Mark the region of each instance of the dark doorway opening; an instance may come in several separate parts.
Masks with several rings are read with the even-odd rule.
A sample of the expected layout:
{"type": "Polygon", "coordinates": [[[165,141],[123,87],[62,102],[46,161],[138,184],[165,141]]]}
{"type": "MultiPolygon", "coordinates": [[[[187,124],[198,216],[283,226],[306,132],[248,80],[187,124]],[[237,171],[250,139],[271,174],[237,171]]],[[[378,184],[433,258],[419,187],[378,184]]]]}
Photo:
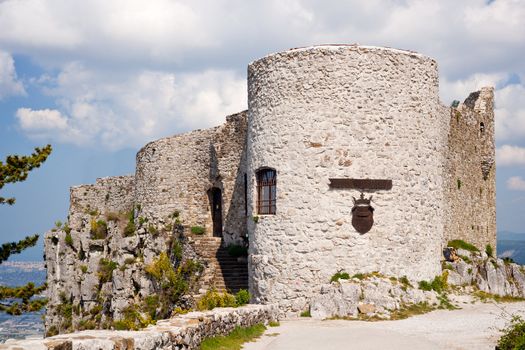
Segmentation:
{"type": "Polygon", "coordinates": [[[220,189],[216,187],[213,187],[210,192],[211,209],[212,213],[213,229],[213,237],[222,237],[222,193],[220,189]]]}

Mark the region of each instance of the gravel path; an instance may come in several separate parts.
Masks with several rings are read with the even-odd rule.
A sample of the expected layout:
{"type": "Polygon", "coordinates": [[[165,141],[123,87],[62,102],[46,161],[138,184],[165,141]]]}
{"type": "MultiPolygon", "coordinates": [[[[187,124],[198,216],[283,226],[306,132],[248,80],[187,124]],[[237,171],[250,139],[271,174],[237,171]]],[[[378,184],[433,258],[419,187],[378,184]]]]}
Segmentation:
{"type": "Polygon", "coordinates": [[[499,329],[504,328],[510,319],[510,314],[518,314],[525,317],[525,302],[500,304],[490,303],[462,304],[462,309],[453,311],[439,310],[430,313],[409,318],[404,320],[373,322],[334,320],[330,321],[321,321],[309,319],[302,319],[282,321],[280,327],[269,327],[264,336],[256,342],[244,344],[244,350],[267,350],[322,349],[326,350],[347,349],[486,349],[493,349],[500,335],[499,329]]]}

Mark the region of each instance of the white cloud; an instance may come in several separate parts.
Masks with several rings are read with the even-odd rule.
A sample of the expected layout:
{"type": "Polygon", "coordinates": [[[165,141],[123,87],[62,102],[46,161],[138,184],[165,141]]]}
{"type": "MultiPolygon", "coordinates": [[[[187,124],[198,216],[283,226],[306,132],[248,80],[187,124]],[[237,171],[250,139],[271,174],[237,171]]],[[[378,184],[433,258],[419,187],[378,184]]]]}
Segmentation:
{"type": "Polygon", "coordinates": [[[7,53],[0,50],[0,100],[1,100],[9,96],[20,95],[24,95],[25,91],[23,85],[17,78],[16,69],[15,71],[14,61],[11,55],[7,53]]]}
{"type": "Polygon", "coordinates": [[[62,130],[67,127],[67,120],[59,111],[55,110],[46,109],[40,110],[34,110],[27,108],[21,108],[17,110],[16,115],[22,128],[29,131],[36,130],[51,130],[55,129],[62,130]]]}
{"type": "Polygon", "coordinates": [[[78,63],[71,63],[53,80],[47,84],[46,93],[57,99],[58,110],[38,110],[20,109],[17,114],[20,127],[31,136],[83,145],[95,145],[115,149],[130,146],[141,146],[148,141],[174,133],[221,124],[226,115],[246,109],[246,84],[244,78],[240,78],[230,71],[207,70],[201,73],[186,73],[176,74],[159,71],[143,71],[120,75],[105,71],[97,71],[91,70],[78,63]]]}
{"type": "Polygon", "coordinates": [[[496,149],[497,165],[500,166],[506,166],[525,165],[525,148],[516,146],[504,145],[496,149]]]}
{"type": "MultiPolygon", "coordinates": [[[[49,77],[31,80],[35,86],[44,88],[57,102],[56,108],[67,120],[67,131],[81,133],[84,137],[61,137],[72,141],[89,143],[99,139],[114,148],[140,144],[143,140],[162,135],[161,130],[177,131],[213,125],[227,113],[234,112],[245,107],[244,77],[247,63],[268,53],[293,47],[324,43],[355,43],[395,47],[417,51],[435,58],[440,66],[441,96],[446,105],[455,99],[462,100],[471,92],[487,85],[503,86],[512,73],[525,79],[525,7],[520,0],[498,0],[487,4],[486,0],[455,1],[383,0],[328,2],[320,0],[272,0],[256,2],[236,0],[158,0],[145,3],[139,0],[90,1],[72,0],[0,0],[0,45],[11,52],[25,55],[43,67],[49,77]]],[[[496,133],[499,141],[516,141],[525,136],[525,94],[523,85],[515,84],[496,90],[496,133]]]]}
{"type": "Polygon", "coordinates": [[[518,176],[513,176],[515,177],[510,177],[507,181],[507,188],[512,190],[525,191],[525,180],[518,176]]]}

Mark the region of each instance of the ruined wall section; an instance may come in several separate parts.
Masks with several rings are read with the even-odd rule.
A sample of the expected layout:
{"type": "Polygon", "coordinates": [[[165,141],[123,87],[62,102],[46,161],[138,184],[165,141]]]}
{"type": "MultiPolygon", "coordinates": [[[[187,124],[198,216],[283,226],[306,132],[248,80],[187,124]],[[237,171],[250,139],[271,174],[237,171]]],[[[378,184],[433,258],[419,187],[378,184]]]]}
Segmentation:
{"type": "Polygon", "coordinates": [[[482,88],[482,90],[471,93],[467,99],[456,107],[447,109],[450,120],[450,129],[448,137],[448,148],[446,178],[447,220],[444,245],[448,240],[460,239],[473,244],[483,251],[488,243],[496,250],[496,218],[495,195],[496,190],[495,175],[494,108],[494,97],[493,88],[482,88]]]}
{"type": "Polygon", "coordinates": [[[271,167],[277,170],[277,215],[258,215],[258,220],[249,220],[249,249],[250,291],[257,302],[278,302],[283,310],[297,312],[305,309],[311,296],[316,294],[335,272],[342,270],[352,273],[378,271],[386,275],[406,276],[413,280],[431,279],[440,273],[441,246],[444,224],[444,209],[443,177],[448,120],[441,117],[439,102],[437,65],[434,60],[412,52],[391,49],[356,46],[321,46],[292,50],[271,55],[251,63],[248,70],[249,121],[247,154],[249,181],[248,192],[249,216],[255,216],[256,183],[255,174],[260,167],[271,167]],[[367,198],[373,195],[374,225],[367,234],[359,234],[352,225],[352,197],[359,197],[360,191],[349,189],[334,190],[329,188],[329,178],[390,179],[394,182],[391,190],[364,191],[367,198]]]}
{"type": "Polygon", "coordinates": [[[173,213],[178,212],[181,223],[187,227],[196,226],[205,227],[207,236],[213,235],[213,226],[210,199],[210,191],[212,187],[220,188],[222,192],[223,231],[226,242],[238,241],[240,236],[245,234],[243,170],[246,132],[246,112],[227,117],[226,123],[216,128],[195,131],[158,140],[150,143],[140,150],[137,155],[136,182],[136,202],[139,207],[138,215],[156,223],[163,224],[173,213]]]}
{"type": "MultiPolygon", "coordinates": [[[[223,234],[226,245],[233,243],[241,243],[243,239],[247,234],[246,222],[245,189],[244,176],[246,173],[246,153],[247,111],[226,117],[226,123],[218,127],[213,138],[212,163],[212,185],[221,188],[223,197],[223,234]]],[[[209,218],[211,224],[211,215],[209,218]]]]}

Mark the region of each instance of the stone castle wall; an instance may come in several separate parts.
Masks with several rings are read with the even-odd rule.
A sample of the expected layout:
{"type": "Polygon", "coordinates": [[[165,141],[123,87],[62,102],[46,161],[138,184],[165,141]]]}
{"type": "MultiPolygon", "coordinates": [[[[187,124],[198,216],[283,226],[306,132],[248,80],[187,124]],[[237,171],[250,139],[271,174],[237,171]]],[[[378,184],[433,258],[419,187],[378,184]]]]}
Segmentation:
{"type": "Polygon", "coordinates": [[[140,150],[137,155],[136,184],[136,202],[140,207],[140,215],[154,222],[161,222],[176,211],[180,213],[180,221],[187,226],[201,226],[206,228],[206,235],[212,235],[213,226],[210,199],[210,188],[215,187],[222,190],[223,232],[226,244],[238,241],[246,234],[244,206],[244,149],[246,141],[246,111],[227,117],[226,123],[216,128],[195,131],[158,140],[150,143],[140,150]]]}
{"type": "Polygon", "coordinates": [[[446,169],[446,201],[448,206],[445,233],[445,241],[456,239],[461,239],[473,244],[483,251],[488,244],[496,250],[495,167],[494,119],[494,96],[492,88],[485,88],[473,93],[462,103],[456,108],[447,109],[447,113],[444,117],[450,118],[450,129],[448,139],[448,149],[446,169]]]}
{"type": "Polygon", "coordinates": [[[255,171],[263,166],[277,169],[277,215],[259,216],[258,222],[249,224],[251,290],[257,302],[280,302],[282,307],[297,311],[305,308],[309,297],[339,269],[350,273],[379,271],[387,275],[406,275],[418,280],[431,278],[439,273],[445,207],[443,190],[444,158],[448,120],[441,118],[438,96],[438,79],[436,61],[411,52],[388,49],[353,46],[322,46],[278,53],[253,62],[249,67],[248,83],[249,97],[248,157],[249,191],[248,195],[249,215],[255,215],[255,171]],[[329,189],[329,178],[390,179],[394,182],[391,190],[366,191],[367,198],[373,194],[374,224],[369,233],[359,234],[351,224],[352,197],[359,197],[359,190],[329,189]]]}

